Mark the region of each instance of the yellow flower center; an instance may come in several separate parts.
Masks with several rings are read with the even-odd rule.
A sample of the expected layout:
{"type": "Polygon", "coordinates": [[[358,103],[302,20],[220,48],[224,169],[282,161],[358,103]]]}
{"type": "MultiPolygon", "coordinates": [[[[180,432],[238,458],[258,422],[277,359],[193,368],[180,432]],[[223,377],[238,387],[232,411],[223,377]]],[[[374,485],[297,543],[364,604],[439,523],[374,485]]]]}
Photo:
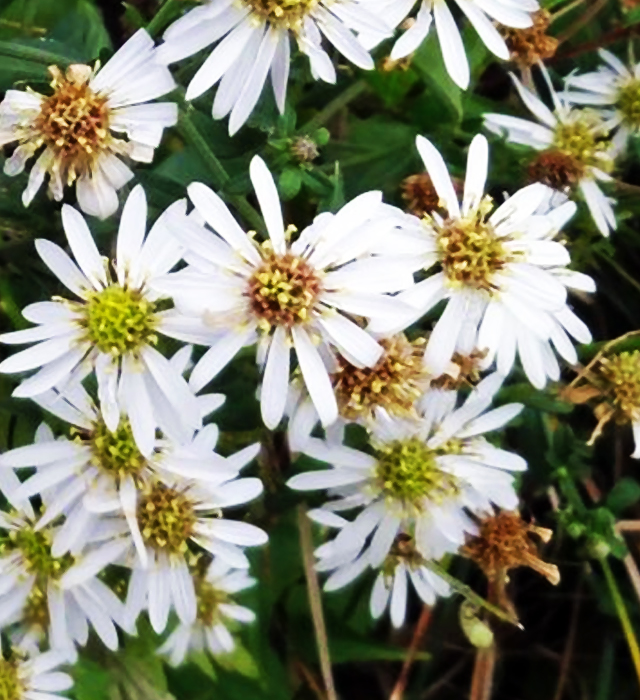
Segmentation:
{"type": "Polygon", "coordinates": [[[591,111],[583,110],[565,123],[558,123],[555,128],[553,139],[552,151],[556,151],[572,158],[582,167],[596,167],[607,170],[611,168],[611,160],[606,154],[606,142],[604,125],[600,117],[591,111]]]}
{"type": "Polygon", "coordinates": [[[272,25],[281,28],[296,30],[300,28],[306,16],[315,8],[319,0],[245,0],[251,11],[255,15],[261,20],[265,20],[272,25]]]}
{"type": "Polygon", "coordinates": [[[617,104],[617,108],[622,114],[626,123],[633,127],[640,127],[640,80],[634,79],[626,84],[619,90],[617,104]]]}
{"type": "Polygon", "coordinates": [[[18,673],[18,662],[14,659],[6,660],[0,657],[0,700],[22,700],[24,693],[23,686],[18,673]]]}
{"type": "Polygon", "coordinates": [[[624,352],[617,355],[601,359],[601,366],[603,372],[612,385],[615,405],[619,412],[631,420],[637,420],[640,415],[640,351],[624,352]]]}
{"type": "Polygon", "coordinates": [[[53,76],[52,86],[54,90],[53,94],[42,102],[41,111],[35,122],[35,129],[43,143],[53,151],[61,168],[69,173],[69,182],[73,181],[77,175],[87,171],[98,154],[104,150],[109,138],[109,124],[110,114],[106,98],[94,93],[88,85],[92,72],[89,66],[75,66],[68,67],[65,75],[56,66],[49,69],[53,76]]]}
{"type": "Polygon", "coordinates": [[[307,262],[288,253],[281,256],[269,254],[250,279],[247,294],[252,311],[258,317],[260,327],[267,332],[274,326],[284,326],[289,328],[296,324],[308,321],[320,290],[320,282],[315,272],[307,262]]]}
{"type": "Polygon", "coordinates": [[[377,449],[376,481],[384,496],[421,510],[423,498],[438,502],[457,493],[458,489],[458,479],[442,470],[437,461],[437,456],[460,453],[461,445],[458,441],[451,441],[436,450],[428,448],[424,442],[416,438],[394,441],[377,449]]]}
{"type": "Polygon", "coordinates": [[[411,344],[403,334],[392,338],[379,341],[385,351],[378,363],[372,368],[361,368],[351,365],[343,356],[338,356],[338,368],[332,376],[332,380],[341,416],[352,420],[361,417],[370,417],[376,407],[381,407],[393,415],[407,415],[411,413],[414,403],[423,393],[428,383],[428,375],[423,362],[424,340],[419,339],[411,344]]]}
{"type": "Polygon", "coordinates": [[[74,557],[69,554],[65,554],[61,557],[54,557],[51,552],[51,535],[45,531],[35,531],[32,526],[26,525],[17,530],[10,530],[0,541],[0,554],[19,550],[23,556],[25,567],[28,572],[37,576],[39,580],[45,582],[51,579],[58,579],[74,564],[74,557]]]}
{"type": "Polygon", "coordinates": [[[484,290],[491,293],[497,290],[494,278],[507,264],[515,259],[515,255],[505,248],[505,239],[498,236],[490,223],[485,220],[491,208],[491,200],[487,196],[477,209],[471,212],[464,218],[445,221],[441,226],[437,226],[437,248],[441,265],[450,286],[457,287],[468,287],[484,290]]]}
{"type": "Polygon", "coordinates": [[[81,322],[86,331],[87,340],[103,352],[118,357],[138,350],[144,345],[157,343],[157,336],[155,332],[157,324],[156,305],[146,300],[140,292],[114,284],[100,291],[93,292],[86,303],[80,307],[84,316],[81,322]]]}
{"type": "Polygon", "coordinates": [[[136,476],[146,467],[147,461],[138,448],[133,435],[129,420],[121,420],[116,430],[112,432],[108,429],[103,421],[97,421],[89,438],[89,442],[93,455],[94,464],[112,476],[123,477],[129,475],[136,476]]]}
{"type": "Polygon", "coordinates": [[[160,550],[170,553],[183,553],[187,551],[188,542],[192,535],[197,519],[191,500],[184,494],[172,488],[160,483],[155,483],[142,494],[138,502],[137,514],[139,525],[144,542],[153,549],[160,550]]]}

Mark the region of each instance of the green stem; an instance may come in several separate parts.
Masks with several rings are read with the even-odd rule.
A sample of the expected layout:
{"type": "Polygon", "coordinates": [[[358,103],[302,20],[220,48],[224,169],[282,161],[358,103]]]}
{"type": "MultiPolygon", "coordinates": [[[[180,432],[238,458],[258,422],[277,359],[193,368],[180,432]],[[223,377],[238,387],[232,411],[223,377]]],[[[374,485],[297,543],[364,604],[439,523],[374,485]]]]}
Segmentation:
{"type": "Polygon", "coordinates": [[[310,134],[322,126],[352,101],[368,90],[368,86],[365,80],[361,79],[351,85],[330,102],[308,122],[297,131],[301,134],[310,134]]]}
{"type": "Polygon", "coordinates": [[[603,557],[600,561],[611,596],[626,639],[639,682],[640,684],[640,648],[634,630],[621,594],[619,590],[612,571],[607,560],[603,557]]]}
{"type": "Polygon", "coordinates": [[[165,1],[153,18],[148,24],[146,30],[153,38],[170,23],[175,8],[179,5],[178,0],[165,0],[165,1]]]}
{"type": "Polygon", "coordinates": [[[512,615],[491,603],[476,593],[468,586],[452,575],[442,566],[432,561],[424,561],[423,565],[435,573],[449,584],[453,590],[460,594],[475,606],[484,608],[498,618],[522,628],[520,624],[512,615]]]}
{"type": "Polygon", "coordinates": [[[65,68],[75,62],[71,59],[64,56],[30,46],[6,41],[0,41],[0,55],[42,64],[47,66],[54,65],[65,68]]]}
{"type": "Polygon", "coordinates": [[[233,205],[243,218],[257,231],[264,231],[264,224],[261,216],[251,204],[241,195],[230,194],[223,192],[230,181],[230,177],[219,160],[215,155],[189,115],[187,109],[183,108],[180,110],[179,129],[186,141],[192,145],[210,171],[214,184],[225,201],[233,205]]]}

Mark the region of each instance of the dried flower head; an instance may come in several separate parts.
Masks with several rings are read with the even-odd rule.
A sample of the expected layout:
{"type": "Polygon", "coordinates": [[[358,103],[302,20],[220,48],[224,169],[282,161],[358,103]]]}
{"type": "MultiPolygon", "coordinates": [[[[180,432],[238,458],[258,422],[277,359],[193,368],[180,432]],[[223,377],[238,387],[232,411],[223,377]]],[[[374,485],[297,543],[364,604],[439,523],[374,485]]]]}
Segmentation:
{"type": "MultiPolygon", "coordinates": [[[[408,210],[415,215],[421,217],[429,215],[435,211],[439,213],[443,213],[442,203],[431,178],[427,172],[417,173],[419,174],[410,175],[401,182],[402,198],[407,204],[408,210]]],[[[459,180],[452,178],[453,184],[456,192],[461,192],[462,189],[459,180]]]]}
{"type": "Polygon", "coordinates": [[[457,391],[464,387],[468,387],[473,386],[480,381],[481,363],[487,354],[486,350],[473,350],[470,354],[465,355],[455,352],[451,360],[450,366],[445,373],[431,380],[430,386],[433,388],[457,391]]]}
{"type": "Polygon", "coordinates": [[[559,40],[547,34],[548,29],[551,22],[551,14],[546,10],[542,9],[532,15],[533,22],[532,26],[525,28],[514,28],[502,26],[500,30],[510,52],[512,60],[521,66],[531,66],[552,57],[556,52],[559,40]]]}

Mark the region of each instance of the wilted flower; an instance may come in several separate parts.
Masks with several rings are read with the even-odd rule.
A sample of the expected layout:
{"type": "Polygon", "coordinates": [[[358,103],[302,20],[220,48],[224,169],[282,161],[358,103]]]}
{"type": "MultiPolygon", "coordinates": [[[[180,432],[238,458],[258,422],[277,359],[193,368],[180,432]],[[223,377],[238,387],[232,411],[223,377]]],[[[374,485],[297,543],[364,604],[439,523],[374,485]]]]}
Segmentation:
{"type": "Polygon", "coordinates": [[[551,19],[551,14],[546,10],[542,9],[532,14],[533,26],[526,28],[519,28],[501,27],[500,31],[504,38],[513,60],[520,65],[529,67],[550,58],[555,54],[558,44],[558,39],[547,34],[551,19]]]}

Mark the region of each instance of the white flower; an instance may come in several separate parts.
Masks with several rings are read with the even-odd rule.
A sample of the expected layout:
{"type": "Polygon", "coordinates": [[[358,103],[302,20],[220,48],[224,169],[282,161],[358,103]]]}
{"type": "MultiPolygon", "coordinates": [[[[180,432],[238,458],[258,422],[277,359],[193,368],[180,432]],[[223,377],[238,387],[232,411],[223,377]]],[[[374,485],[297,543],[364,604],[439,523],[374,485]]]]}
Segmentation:
{"type": "Polygon", "coordinates": [[[640,129],[640,63],[628,69],[613,53],[600,48],[598,52],[605,65],[600,66],[596,71],[584,74],[570,74],[565,80],[566,91],[562,93],[562,97],[569,102],[584,105],[591,105],[604,108],[607,129],[612,130],[617,129],[613,142],[617,151],[625,147],[630,135],[638,133],[640,129]]]}
{"type": "Polygon", "coordinates": [[[58,694],[69,689],[73,686],[73,680],[70,675],[55,669],[69,661],[64,653],[54,650],[41,653],[35,652],[27,655],[20,648],[14,648],[8,658],[4,658],[0,641],[0,684],[3,700],[65,700],[65,696],[58,694]]]}
{"type": "Polygon", "coordinates": [[[147,609],[152,627],[159,634],[165,629],[170,611],[174,608],[182,624],[191,625],[197,618],[197,602],[194,584],[189,568],[198,546],[232,566],[247,569],[250,563],[243,551],[243,547],[263,545],[267,540],[266,532],[253,525],[221,516],[223,509],[247,503],[262,492],[262,484],[258,478],[239,478],[238,472],[256,451],[243,451],[227,459],[226,466],[203,462],[203,456],[212,433],[206,433],[197,449],[179,459],[183,467],[208,467],[214,474],[206,480],[164,477],[144,484],[137,495],[135,519],[110,517],[103,527],[111,531],[105,538],[106,543],[83,562],[69,570],[62,579],[62,586],[74,587],[93,575],[94,568],[115,562],[132,568],[125,607],[125,622],[127,629],[133,626],[141,611],[147,609]],[[140,556],[141,546],[145,553],[140,556]]]}
{"type": "Polygon", "coordinates": [[[600,232],[607,237],[616,227],[615,215],[611,205],[614,201],[602,193],[598,181],[608,182],[612,178],[606,173],[612,166],[615,148],[608,139],[609,127],[600,114],[592,110],[572,108],[564,96],[554,91],[545,68],[540,64],[541,69],[547,81],[554,106],[553,113],[536,94],[524,87],[516,77],[512,77],[521,98],[538,122],[502,114],[488,113],[484,115],[484,122],[487,129],[499,135],[505,134],[509,142],[529,146],[542,153],[530,167],[530,172],[542,181],[558,189],[569,190],[574,186],[579,189],[600,232]]]}
{"type": "Polygon", "coordinates": [[[185,210],[185,201],[175,203],[158,219],[145,239],[147,208],[144,190],[138,185],[130,195],[122,212],[114,266],[116,275],[113,280],[106,259],[100,256],[85,220],[74,208],[64,205],[61,213],[67,239],[78,265],[58,246],[48,240],[38,239],[35,244],[39,255],[54,274],[79,300],[54,299],[29,305],[22,311],[26,319],[39,325],[31,329],[4,334],[0,338],[3,343],[20,344],[38,341],[33,347],[15,354],[0,364],[0,372],[13,373],[43,368],[14,389],[14,396],[31,398],[86,375],[88,368],[96,374],[101,413],[109,430],[114,432],[122,418],[129,419],[137,445],[144,456],[149,456],[153,449],[156,428],[166,429],[171,424],[170,435],[186,442],[202,424],[200,406],[181,374],[155,347],[159,333],[182,339],[186,331],[200,326],[192,319],[184,319],[173,309],[161,310],[162,297],[152,288],[154,281],[172,268],[181,258],[181,248],[165,226],[171,211],[185,210]]]}
{"type": "Polygon", "coordinates": [[[4,173],[12,176],[21,173],[30,157],[40,153],[31,170],[27,187],[23,195],[23,203],[27,207],[49,174],[49,192],[59,202],[62,198],[65,185],[70,185],[77,180],[76,192],[79,205],[87,213],[105,219],[118,209],[117,191],[132,179],[134,172],[121,160],[122,156],[144,163],[151,162],[164,130],[177,122],[177,106],[172,103],[149,103],[173,90],[175,83],[168,69],[156,62],[153,40],[144,30],[140,30],[97,72],[88,65],[71,65],[65,75],[55,66],[51,68],[53,93],[48,97],[32,91],[8,90],[0,107],[0,146],[15,142],[19,144],[11,157],[5,162],[4,173]]]}
{"type": "Polygon", "coordinates": [[[439,559],[448,552],[455,552],[464,542],[465,533],[475,533],[476,526],[467,513],[479,514],[492,511],[492,505],[512,509],[519,503],[510,472],[525,470],[526,462],[517,455],[492,446],[482,435],[503,426],[521,411],[522,404],[509,404],[485,413],[501,383],[501,377],[495,374],[482,381],[469,396],[463,406],[456,410],[450,403],[440,415],[427,414],[419,420],[385,419],[381,416],[372,429],[371,442],[373,454],[313,438],[309,439],[304,449],[306,455],[331,465],[331,469],[301,473],[289,480],[288,485],[297,490],[328,489],[332,499],[321,508],[310,511],[311,517],[322,524],[341,528],[335,539],[321,546],[316,553],[323,561],[323,569],[336,568],[354,559],[368,545],[367,563],[374,568],[381,566],[399,536],[408,536],[414,541],[416,553],[427,559],[439,559]],[[346,522],[337,512],[359,508],[356,519],[346,522]]]}
{"type": "Polygon", "coordinates": [[[235,647],[234,638],[224,622],[231,620],[233,624],[254,622],[255,614],[249,609],[233,602],[233,595],[256,584],[244,569],[233,569],[221,559],[215,558],[204,570],[195,572],[196,579],[195,584],[198,609],[196,621],[190,624],[180,623],[157,652],[166,656],[171,664],[175,666],[180,665],[190,651],[197,652],[208,650],[211,654],[216,655],[232,652],[235,647]]]}
{"type": "MultiPolygon", "coordinates": [[[[447,0],[420,0],[417,15],[408,28],[394,45],[390,57],[394,61],[407,56],[416,50],[427,36],[433,19],[446,69],[454,82],[463,89],[468,88],[470,77],[469,65],[460,33],[450,9],[447,0]]],[[[455,0],[455,3],[471,23],[483,42],[492,53],[503,60],[509,60],[510,54],[506,44],[492,20],[502,25],[517,28],[526,28],[533,25],[531,14],[540,9],[537,0],[455,0]]],[[[416,0],[372,0],[368,7],[393,27],[400,25],[416,4],[416,0]]],[[[388,35],[368,30],[360,34],[360,39],[366,48],[373,48],[388,35]]]]}
{"type": "Polygon", "coordinates": [[[422,228],[431,243],[431,258],[425,269],[437,264],[442,268],[398,297],[416,309],[410,317],[399,315],[392,323],[376,321],[368,328],[375,332],[393,332],[417,320],[443,300],[448,302],[428,341],[425,354],[427,369],[436,376],[445,372],[455,351],[466,356],[475,350],[488,351],[483,363],[488,368],[496,359],[498,372],[507,376],[517,354],[530,381],[537,388],[543,388],[548,377],[557,380],[561,371],[551,346],[572,365],[578,361],[569,334],[581,342],[590,342],[591,333],[566,304],[567,286],[593,292],[593,282],[588,276],[565,269],[570,260],[567,248],[552,239],[576,209],[572,201],[553,208],[548,203],[549,188],[539,183],[524,187],[495,210],[491,199],[483,194],[488,167],[488,145],[483,135],[474,138],[469,150],[463,200],[460,206],[442,157],[432,144],[423,137],[418,137],[417,146],[447,214],[445,218],[436,213],[422,221],[414,219],[416,228],[422,228]],[[544,214],[536,213],[540,205],[551,207],[544,214]]]}
{"type": "Polygon", "coordinates": [[[322,0],[242,0],[232,3],[227,0],[207,0],[204,4],[192,10],[168,28],[164,35],[164,43],[158,50],[158,59],[170,64],[191,55],[218,41],[217,45],[190,82],[186,95],[187,100],[195,99],[219,81],[220,85],[213,104],[213,118],[222,118],[230,113],[229,131],[232,135],[244,124],[258,101],[269,73],[278,109],[284,111],[290,64],[291,36],[295,38],[300,51],[309,57],[313,78],[336,83],[336,72],[332,61],[322,46],[322,34],[350,61],[359,67],[368,70],[374,67],[373,60],[352,32],[367,30],[389,35],[391,31],[384,19],[380,19],[367,9],[367,2],[360,0],[341,0],[337,2],[322,0]]]}
{"type": "MultiPolygon", "coordinates": [[[[93,628],[107,647],[114,650],[119,646],[116,625],[124,626],[124,608],[117,596],[96,575],[103,567],[94,568],[93,573],[77,585],[66,587],[61,583],[65,573],[75,565],[83,565],[92,558],[93,547],[101,539],[100,527],[84,535],[90,550],[85,555],[75,550],[71,553],[61,554],[54,551],[53,542],[65,525],[41,527],[36,521],[33,511],[27,500],[21,508],[0,516],[0,564],[0,628],[18,624],[21,636],[40,640],[47,635],[50,647],[64,652],[70,658],[75,657],[74,643],[83,646],[87,642],[89,627],[93,628]]],[[[4,471],[3,491],[9,500],[15,502],[14,494],[20,484],[14,474],[4,471]],[[9,477],[15,482],[7,489],[9,477]]]]}
{"type": "Polygon", "coordinates": [[[215,340],[191,373],[190,386],[196,392],[218,374],[243,346],[258,342],[258,361],[265,368],[260,400],[263,420],[270,429],[277,426],[283,415],[289,386],[291,345],[295,351],[301,374],[324,425],[337,419],[337,405],[331,382],[317,345],[326,342],[359,367],[375,366],[384,349],[352,319],[389,319],[406,307],[387,294],[413,286],[413,270],[420,265],[420,259],[405,253],[410,249],[421,251],[427,246],[417,236],[403,235],[397,224],[404,221],[394,208],[382,204],[380,192],[363,193],[334,215],[322,214],[291,244],[287,241],[279,199],[273,178],[263,161],[257,156],[252,160],[250,173],[270,238],[260,246],[238,226],[219,196],[198,182],[188,186],[189,195],[197,210],[215,232],[180,214],[170,218],[171,231],[187,250],[188,267],[155,283],[158,290],[171,295],[180,311],[203,319],[215,340]]]}

